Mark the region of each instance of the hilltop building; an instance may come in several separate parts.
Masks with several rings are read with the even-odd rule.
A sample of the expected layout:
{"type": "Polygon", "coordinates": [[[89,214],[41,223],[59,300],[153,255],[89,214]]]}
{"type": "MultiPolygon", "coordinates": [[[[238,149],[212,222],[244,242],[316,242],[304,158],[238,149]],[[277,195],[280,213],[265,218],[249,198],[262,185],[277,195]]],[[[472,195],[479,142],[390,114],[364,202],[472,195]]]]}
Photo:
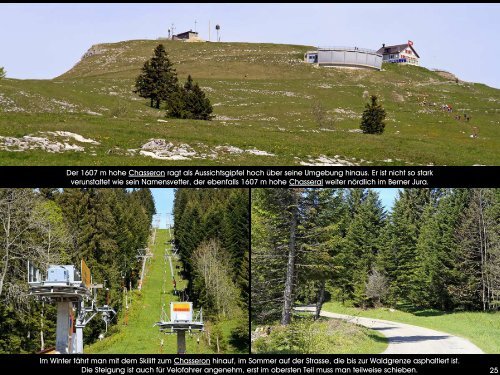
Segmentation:
{"type": "Polygon", "coordinates": [[[307,51],[304,56],[304,61],[308,63],[318,63],[318,51],[316,50],[314,51],[307,51]]]}
{"type": "Polygon", "coordinates": [[[190,30],[185,32],[177,34],[172,36],[172,40],[191,41],[197,40],[196,41],[200,40],[199,35],[198,37],[198,32],[190,30]]]}
{"type": "Polygon", "coordinates": [[[321,66],[348,67],[367,68],[372,69],[381,70],[382,60],[382,55],[375,51],[356,47],[322,47],[314,51],[307,51],[304,56],[305,62],[310,63],[317,64],[321,66]]]}
{"type": "Polygon", "coordinates": [[[382,47],[376,52],[383,55],[383,61],[391,63],[399,63],[419,66],[419,55],[413,47],[413,41],[409,41],[405,44],[387,46],[383,43],[382,47]]]}

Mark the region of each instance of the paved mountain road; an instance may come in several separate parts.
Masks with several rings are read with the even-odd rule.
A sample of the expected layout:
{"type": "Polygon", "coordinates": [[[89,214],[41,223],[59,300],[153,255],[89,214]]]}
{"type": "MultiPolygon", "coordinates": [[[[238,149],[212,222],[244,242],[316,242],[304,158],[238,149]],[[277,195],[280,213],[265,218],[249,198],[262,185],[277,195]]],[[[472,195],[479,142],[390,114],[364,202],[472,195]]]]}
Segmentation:
{"type": "MultiPolygon", "coordinates": [[[[483,351],[466,339],[438,331],[412,325],[384,320],[353,316],[322,311],[320,316],[331,318],[344,320],[378,331],[388,338],[389,343],[387,348],[382,354],[483,354],[483,351]]],[[[295,307],[295,311],[315,312],[315,306],[295,307]]]]}

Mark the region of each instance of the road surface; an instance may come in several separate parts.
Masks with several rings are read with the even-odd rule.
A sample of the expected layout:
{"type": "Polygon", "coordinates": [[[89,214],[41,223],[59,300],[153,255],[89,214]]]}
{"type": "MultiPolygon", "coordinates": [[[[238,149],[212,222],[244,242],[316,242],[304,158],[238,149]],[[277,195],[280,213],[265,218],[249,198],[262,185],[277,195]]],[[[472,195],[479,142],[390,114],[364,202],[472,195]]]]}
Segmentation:
{"type": "MultiPolygon", "coordinates": [[[[411,325],[391,321],[368,318],[353,316],[322,311],[320,316],[331,318],[345,320],[377,331],[388,338],[389,343],[387,349],[381,354],[483,354],[483,351],[466,339],[451,335],[447,333],[411,325]]],[[[303,311],[312,312],[316,310],[314,306],[295,307],[295,311],[303,311]]]]}

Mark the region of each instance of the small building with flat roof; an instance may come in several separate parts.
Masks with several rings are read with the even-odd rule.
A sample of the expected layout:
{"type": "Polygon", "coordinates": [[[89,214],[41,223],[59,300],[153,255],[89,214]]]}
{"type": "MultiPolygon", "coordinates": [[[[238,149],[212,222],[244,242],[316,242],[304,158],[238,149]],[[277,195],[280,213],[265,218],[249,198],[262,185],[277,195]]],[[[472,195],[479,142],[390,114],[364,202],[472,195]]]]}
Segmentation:
{"type": "Polygon", "coordinates": [[[190,30],[188,31],[174,35],[173,34],[172,40],[183,40],[198,39],[198,32],[190,30]]]}

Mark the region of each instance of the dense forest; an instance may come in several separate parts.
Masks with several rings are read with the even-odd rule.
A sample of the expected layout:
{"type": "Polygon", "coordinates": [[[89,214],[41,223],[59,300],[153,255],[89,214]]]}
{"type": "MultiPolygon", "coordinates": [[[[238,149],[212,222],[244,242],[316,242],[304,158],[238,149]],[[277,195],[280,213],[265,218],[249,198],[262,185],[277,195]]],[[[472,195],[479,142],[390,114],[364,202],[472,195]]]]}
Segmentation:
{"type": "Polygon", "coordinates": [[[324,302],[329,299],[364,308],[375,306],[387,306],[410,310],[432,308],[444,311],[495,310],[500,309],[500,189],[401,189],[391,210],[387,212],[382,205],[377,192],[369,189],[256,189],[252,191],[252,321],[260,324],[280,321],[284,326],[290,323],[294,304],[316,304],[317,317],[324,302]]]}
{"type": "MultiPolygon", "coordinates": [[[[206,325],[206,330],[216,335],[230,319],[237,322],[231,334],[230,343],[237,348],[248,348],[249,272],[249,227],[250,221],[248,189],[179,189],[175,191],[174,210],[174,232],[175,244],[183,266],[183,277],[188,280],[187,293],[189,300],[199,307],[203,307],[204,317],[211,323],[206,325]]],[[[218,345],[225,346],[226,342],[218,345]]]]}
{"type": "MultiPolygon", "coordinates": [[[[146,247],[149,235],[152,217],[156,211],[150,189],[0,189],[0,353],[30,353],[54,346],[55,338],[55,307],[50,304],[35,301],[28,296],[27,271],[27,261],[33,262],[43,271],[50,264],[74,264],[79,266],[82,257],[88,264],[95,282],[104,283],[109,290],[110,305],[117,311],[121,309],[123,285],[135,285],[139,277],[137,256],[137,249],[146,247]]],[[[94,341],[103,330],[104,323],[96,317],[85,327],[85,343],[94,341]]],[[[105,291],[98,294],[99,303],[103,304],[106,298],[105,291]]]]}

